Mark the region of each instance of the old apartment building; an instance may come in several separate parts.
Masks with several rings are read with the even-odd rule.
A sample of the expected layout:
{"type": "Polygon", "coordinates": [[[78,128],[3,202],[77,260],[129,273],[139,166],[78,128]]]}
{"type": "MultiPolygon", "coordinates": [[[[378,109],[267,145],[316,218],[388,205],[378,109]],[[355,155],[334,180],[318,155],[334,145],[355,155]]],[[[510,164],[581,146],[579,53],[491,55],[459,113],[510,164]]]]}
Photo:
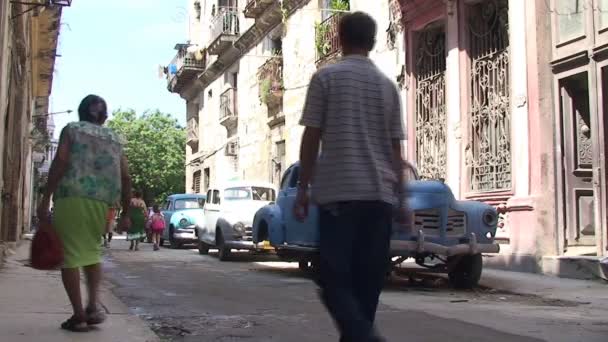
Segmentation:
{"type": "Polygon", "coordinates": [[[46,128],[49,98],[51,90],[59,31],[62,6],[69,5],[71,1],[32,1],[30,5],[8,0],[0,2],[0,120],[3,124],[0,130],[0,186],[1,190],[0,203],[0,260],[6,248],[11,248],[21,237],[22,233],[30,228],[32,213],[32,190],[34,185],[33,170],[36,152],[45,153],[49,137],[46,128]]]}
{"type": "MultiPolygon", "coordinates": [[[[190,35],[188,43],[176,45],[177,55],[167,68],[168,90],[179,93],[187,102],[188,139],[186,188],[190,191],[203,192],[213,183],[233,179],[269,181],[278,184],[283,171],[298,158],[300,136],[302,131],[298,124],[309,79],[318,67],[336,57],[338,51],[337,25],[340,14],[350,10],[361,10],[372,14],[379,23],[379,42],[372,56],[388,75],[393,75],[396,81],[403,68],[404,58],[399,39],[393,27],[399,24],[391,13],[389,1],[372,2],[361,0],[342,1],[332,0],[287,0],[283,1],[243,0],[190,1],[190,35]]],[[[396,8],[398,13],[398,2],[392,2],[396,8]]]]}
{"type": "Polygon", "coordinates": [[[199,0],[190,2],[190,35],[188,43],[176,45],[177,56],[167,69],[168,89],[186,99],[188,116],[187,190],[203,193],[211,183],[235,178],[278,182],[283,169],[298,159],[301,128],[297,125],[310,76],[320,65],[333,61],[338,50],[336,25],[341,12],[359,10],[370,13],[379,23],[378,45],[370,57],[400,86],[408,135],[407,158],[415,162],[423,178],[445,180],[458,198],[484,201],[495,205],[501,213],[498,236],[502,248],[500,255],[487,258],[486,263],[498,267],[579,277],[598,276],[597,259],[607,253],[606,167],[605,70],[608,0],[393,0],[389,1],[271,0],[199,0]]]}

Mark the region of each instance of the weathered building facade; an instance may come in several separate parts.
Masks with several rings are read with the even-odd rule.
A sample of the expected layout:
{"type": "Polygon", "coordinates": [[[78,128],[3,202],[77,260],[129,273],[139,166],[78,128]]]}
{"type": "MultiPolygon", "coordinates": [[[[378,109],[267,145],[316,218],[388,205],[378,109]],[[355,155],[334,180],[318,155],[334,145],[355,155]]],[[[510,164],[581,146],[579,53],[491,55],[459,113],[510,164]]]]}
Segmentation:
{"type": "Polygon", "coordinates": [[[61,14],[61,6],[35,6],[6,1],[1,1],[0,6],[0,120],[3,124],[0,130],[0,169],[2,173],[0,177],[0,249],[10,247],[20,240],[23,231],[29,231],[32,213],[33,164],[34,158],[33,152],[37,150],[41,152],[45,150],[48,137],[46,126],[49,99],[52,82],[61,14]]]}
{"type": "Polygon", "coordinates": [[[406,37],[409,138],[408,157],[416,162],[422,175],[429,178],[443,178],[461,198],[486,201],[497,206],[502,214],[498,236],[502,244],[502,255],[487,259],[490,264],[514,269],[573,275],[567,268],[573,261],[576,269],[587,261],[591,262],[580,276],[598,274],[597,259],[606,253],[606,198],[605,149],[602,90],[603,74],[603,28],[606,21],[601,10],[602,1],[488,0],[401,0],[401,6],[406,37]]]}
{"type": "Polygon", "coordinates": [[[597,259],[606,253],[606,180],[604,92],[606,16],[608,3],[601,0],[570,1],[550,0],[441,0],[339,1],[319,0],[281,1],[261,0],[225,1],[191,1],[191,42],[179,47],[191,67],[168,68],[169,89],[186,99],[188,110],[187,190],[204,193],[210,184],[232,178],[263,180],[277,183],[284,168],[297,159],[302,128],[297,125],[311,74],[323,63],[331,62],[337,55],[337,23],[342,11],[362,10],[371,14],[379,24],[378,44],[370,56],[401,88],[407,133],[407,158],[415,162],[423,178],[446,180],[458,198],[489,202],[501,212],[497,237],[502,246],[500,255],[485,258],[487,264],[511,269],[572,275],[567,265],[575,265],[577,276],[598,275],[597,259]]]}

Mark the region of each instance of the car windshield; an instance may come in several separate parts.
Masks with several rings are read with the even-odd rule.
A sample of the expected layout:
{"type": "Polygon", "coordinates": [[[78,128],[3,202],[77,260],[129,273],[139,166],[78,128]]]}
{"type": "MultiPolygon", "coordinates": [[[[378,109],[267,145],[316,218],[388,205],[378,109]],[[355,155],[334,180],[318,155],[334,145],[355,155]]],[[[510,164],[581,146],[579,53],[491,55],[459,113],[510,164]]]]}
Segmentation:
{"type": "Polygon", "coordinates": [[[204,206],[205,200],[201,198],[184,198],[186,199],[181,199],[175,200],[175,205],[174,203],[175,210],[192,209],[202,209],[204,206]]]}
{"type": "Polygon", "coordinates": [[[229,188],[224,191],[224,199],[228,201],[244,200],[267,201],[275,201],[275,193],[274,189],[262,187],[235,187],[233,188],[229,188]]]}

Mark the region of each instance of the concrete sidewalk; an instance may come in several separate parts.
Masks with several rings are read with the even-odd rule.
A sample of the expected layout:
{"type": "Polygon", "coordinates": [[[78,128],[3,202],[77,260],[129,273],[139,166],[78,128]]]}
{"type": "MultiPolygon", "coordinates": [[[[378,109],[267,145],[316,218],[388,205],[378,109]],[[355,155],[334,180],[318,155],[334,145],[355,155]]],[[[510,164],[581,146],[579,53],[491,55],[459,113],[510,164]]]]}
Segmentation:
{"type": "Polygon", "coordinates": [[[101,303],[108,313],[108,320],[102,325],[88,333],[73,333],[59,329],[60,323],[71,316],[71,308],[61,282],[59,272],[55,271],[48,272],[35,270],[26,266],[29,258],[29,241],[23,243],[17,250],[15,255],[6,258],[4,265],[0,270],[0,341],[13,342],[27,342],[44,341],[49,342],[62,341],[113,342],[156,342],[161,341],[138,317],[129,313],[128,308],[106,289],[102,289],[101,298],[101,303]]]}

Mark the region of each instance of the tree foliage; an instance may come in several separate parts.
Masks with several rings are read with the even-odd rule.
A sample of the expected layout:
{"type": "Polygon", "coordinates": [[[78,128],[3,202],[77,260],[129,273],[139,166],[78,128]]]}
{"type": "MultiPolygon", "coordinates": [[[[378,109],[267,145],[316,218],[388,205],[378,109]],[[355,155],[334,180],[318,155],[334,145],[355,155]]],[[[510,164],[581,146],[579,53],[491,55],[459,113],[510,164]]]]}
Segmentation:
{"type": "Polygon", "coordinates": [[[134,189],[142,192],[147,203],[160,203],[169,195],[175,193],[183,193],[185,189],[185,156],[186,132],[184,128],[179,125],[177,120],[169,115],[159,111],[147,112],[139,117],[133,110],[119,111],[113,112],[113,118],[108,122],[108,126],[124,136],[127,140],[125,152],[129,162],[129,167],[134,189]]]}

